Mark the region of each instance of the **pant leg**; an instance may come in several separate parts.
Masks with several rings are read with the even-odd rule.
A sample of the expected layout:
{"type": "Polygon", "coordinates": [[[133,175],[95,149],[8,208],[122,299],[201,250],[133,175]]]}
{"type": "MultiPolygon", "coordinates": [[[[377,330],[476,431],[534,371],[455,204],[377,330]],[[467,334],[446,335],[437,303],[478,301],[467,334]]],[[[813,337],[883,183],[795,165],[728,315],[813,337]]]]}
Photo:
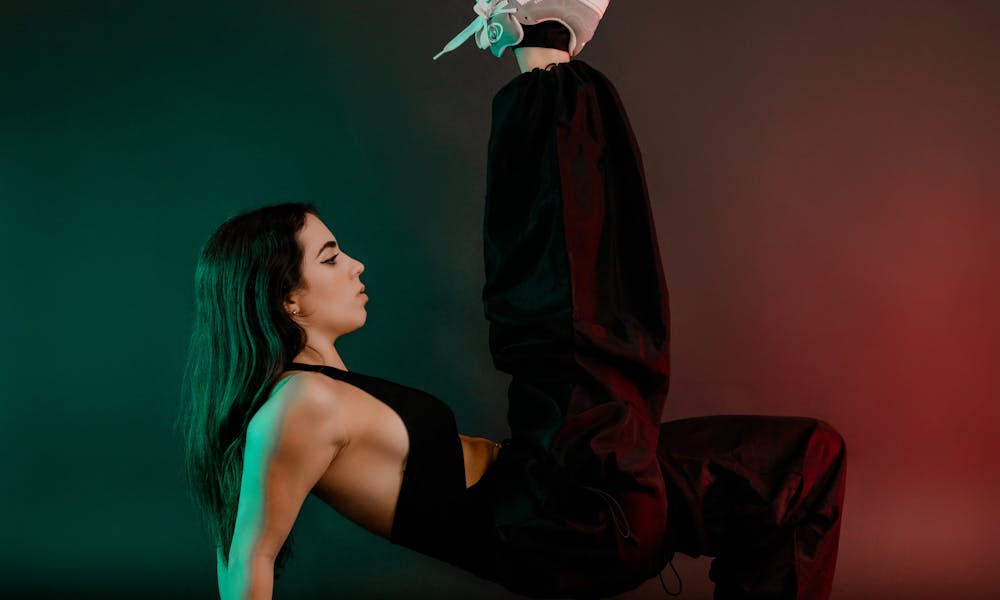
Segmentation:
{"type": "Polygon", "coordinates": [[[668,384],[668,299],[639,151],[620,98],[609,80],[583,61],[578,60],[521,74],[495,94],[489,147],[484,235],[485,279],[483,298],[494,365],[512,376],[508,394],[511,443],[483,478],[496,501],[494,518],[502,542],[496,551],[497,578],[510,589],[527,595],[616,594],[633,588],[663,568],[662,543],[666,522],[666,492],[656,452],[660,420],[668,384]]]}
{"type": "Polygon", "coordinates": [[[753,416],[710,416],[663,423],[659,435],[659,457],[664,473],[669,497],[668,530],[669,550],[695,556],[714,556],[709,575],[716,585],[715,599],[771,598],[818,600],[828,599],[836,563],[846,471],[845,443],[837,431],[824,422],[805,418],[753,416]]]}

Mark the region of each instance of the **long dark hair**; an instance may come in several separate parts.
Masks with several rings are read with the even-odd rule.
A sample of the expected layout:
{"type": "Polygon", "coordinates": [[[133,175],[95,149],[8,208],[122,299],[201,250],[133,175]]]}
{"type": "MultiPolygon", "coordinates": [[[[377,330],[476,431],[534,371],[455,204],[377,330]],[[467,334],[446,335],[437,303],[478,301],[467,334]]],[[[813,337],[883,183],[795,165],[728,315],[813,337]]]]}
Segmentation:
{"type": "MultiPolygon", "coordinates": [[[[305,345],[305,331],[287,314],[283,303],[288,293],[300,287],[303,250],[296,236],[305,223],[307,213],[319,216],[315,206],[305,203],[288,203],[264,207],[230,218],[215,231],[203,247],[195,270],[194,319],[182,385],[182,402],[177,421],[185,451],[187,480],[195,502],[202,512],[213,541],[227,566],[238,506],[247,426],[264,401],[271,386],[305,345]]],[[[292,539],[290,534],[275,559],[276,578],[291,552],[292,539]]]]}

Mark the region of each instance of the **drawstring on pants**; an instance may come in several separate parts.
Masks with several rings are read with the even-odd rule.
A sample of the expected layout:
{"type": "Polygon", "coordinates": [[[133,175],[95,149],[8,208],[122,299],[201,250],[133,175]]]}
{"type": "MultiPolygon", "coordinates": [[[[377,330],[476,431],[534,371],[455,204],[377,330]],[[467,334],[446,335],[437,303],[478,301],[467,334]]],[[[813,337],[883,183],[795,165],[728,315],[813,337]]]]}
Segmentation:
{"type": "Polygon", "coordinates": [[[607,501],[611,500],[608,504],[613,519],[614,519],[617,531],[624,538],[629,538],[631,530],[625,512],[615,498],[603,490],[594,487],[586,486],[581,487],[595,492],[601,495],[607,501]],[[619,513],[621,519],[625,525],[625,530],[623,533],[619,520],[619,513]],[[618,509],[618,513],[616,513],[611,503],[618,509]]]}
{"type": "MultiPolygon", "coordinates": [[[[618,533],[624,538],[629,538],[631,531],[629,523],[626,514],[620,505],[614,497],[601,489],[589,486],[581,486],[584,488],[598,493],[607,502],[618,533]],[[619,515],[625,526],[624,533],[619,522],[619,515]],[[617,506],[617,512],[613,509],[617,506]]],[[[673,592],[668,589],[662,577],[663,572],[661,571],[658,576],[665,593],[671,596],[679,596],[683,590],[683,583],[679,574],[671,560],[668,564],[678,582],[678,588],[676,592],[673,592]]]]}
{"type": "Polygon", "coordinates": [[[679,596],[682,592],[683,588],[683,584],[680,576],[673,564],[672,565],[672,559],[668,564],[668,565],[674,573],[676,579],[678,583],[678,588],[676,592],[672,592],[667,588],[665,583],[662,577],[662,570],[659,574],[659,579],[664,590],[668,595],[673,596],[679,596]]]}

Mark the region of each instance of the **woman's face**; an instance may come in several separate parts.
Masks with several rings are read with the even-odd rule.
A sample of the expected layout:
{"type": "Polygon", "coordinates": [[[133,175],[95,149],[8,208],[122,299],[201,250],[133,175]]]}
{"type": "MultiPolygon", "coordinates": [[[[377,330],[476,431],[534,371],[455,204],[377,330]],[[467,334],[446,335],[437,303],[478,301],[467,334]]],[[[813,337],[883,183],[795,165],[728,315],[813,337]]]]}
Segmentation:
{"type": "Polygon", "coordinates": [[[305,223],[297,235],[298,240],[303,249],[303,259],[301,267],[303,280],[302,288],[290,294],[289,298],[295,302],[287,310],[298,309],[298,313],[294,318],[307,328],[313,328],[333,339],[362,327],[367,317],[365,305],[369,297],[359,293],[364,286],[359,277],[365,268],[362,263],[346,254],[330,231],[319,218],[307,212],[305,223]]]}

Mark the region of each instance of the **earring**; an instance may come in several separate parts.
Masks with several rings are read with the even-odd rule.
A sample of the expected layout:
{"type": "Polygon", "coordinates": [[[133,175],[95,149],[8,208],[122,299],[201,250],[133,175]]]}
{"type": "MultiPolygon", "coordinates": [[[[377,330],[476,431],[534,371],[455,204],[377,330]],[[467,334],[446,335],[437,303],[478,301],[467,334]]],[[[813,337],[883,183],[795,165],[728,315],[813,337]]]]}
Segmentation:
{"type": "Polygon", "coordinates": [[[297,316],[299,312],[299,311],[297,308],[293,310],[291,314],[297,316]]]}

